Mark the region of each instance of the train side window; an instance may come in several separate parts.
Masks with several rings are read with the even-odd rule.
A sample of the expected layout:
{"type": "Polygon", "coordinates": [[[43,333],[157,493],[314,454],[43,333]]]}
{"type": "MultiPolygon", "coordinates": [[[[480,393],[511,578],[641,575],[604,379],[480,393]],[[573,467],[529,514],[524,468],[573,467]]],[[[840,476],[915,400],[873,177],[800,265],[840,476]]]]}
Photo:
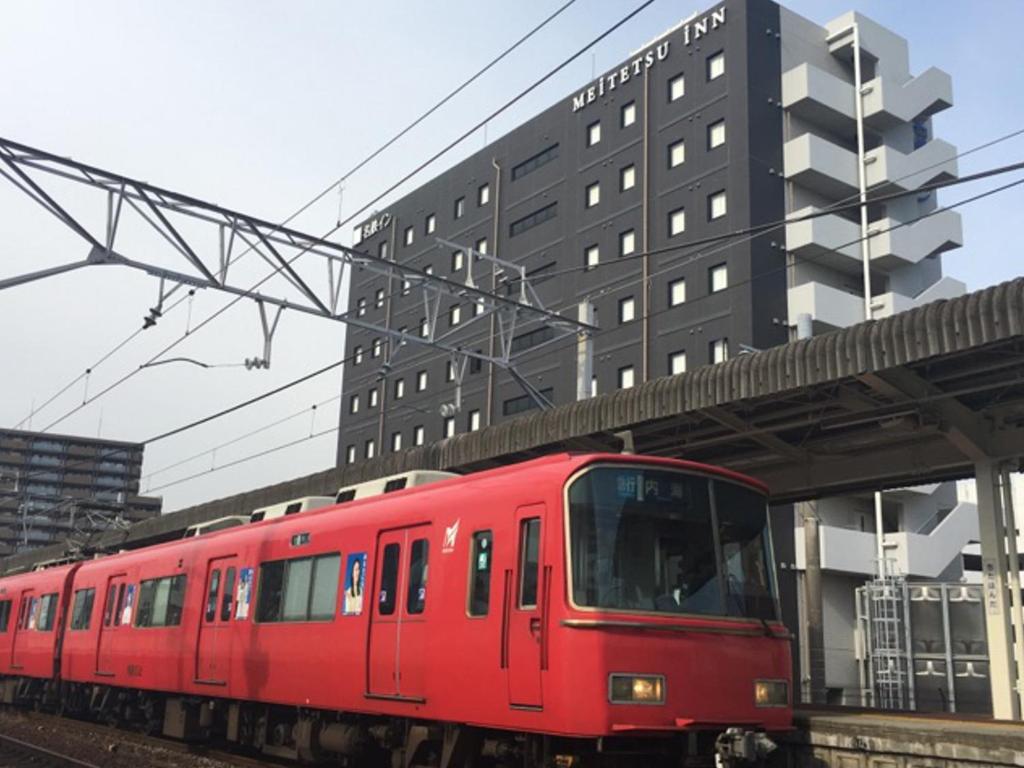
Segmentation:
{"type": "Polygon", "coordinates": [[[49,631],[53,629],[57,610],[57,600],[58,596],[55,592],[42,596],[40,603],[40,611],[38,620],[35,628],[40,631],[49,631]]]}
{"type": "Polygon", "coordinates": [[[116,597],[117,587],[116,583],[109,586],[104,613],[103,626],[110,627],[114,611],[114,606],[116,597]]]}
{"type": "Polygon", "coordinates": [[[12,603],[11,600],[0,601],[0,633],[6,633],[8,629],[9,617],[12,603]]]}
{"type": "Polygon", "coordinates": [[[294,560],[289,562],[287,567],[284,594],[283,621],[294,621],[306,619],[307,613],[312,571],[312,559],[307,558],[300,560],[294,560]]]}
{"type": "Polygon", "coordinates": [[[90,620],[94,602],[95,590],[94,588],[79,589],[75,592],[70,627],[71,630],[87,630],[90,624],[90,620]]]}
{"type": "Polygon", "coordinates": [[[410,559],[406,609],[408,614],[422,614],[425,607],[428,566],[429,544],[426,539],[418,539],[413,541],[410,550],[410,559]]]}
{"type": "Polygon", "coordinates": [[[216,569],[212,571],[210,578],[205,612],[204,616],[205,622],[210,622],[214,620],[217,613],[218,597],[218,593],[220,582],[220,570],[216,569]]]}
{"type": "MultiPolygon", "coordinates": [[[[140,583],[138,608],[135,614],[135,627],[146,627],[153,626],[154,606],[156,589],[158,580],[145,580],[140,583]]],[[[119,607],[118,613],[122,612],[119,607]]]]}
{"type": "Polygon", "coordinates": [[[539,558],[540,518],[531,518],[522,521],[520,531],[520,570],[518,607],[522,609],[529,608],[535,608],[537,604],[537,597],[539,558]]]}
{"type": "Polygon", "coordinates": [[[334,554],[314,558],[312,582],[309,597],[308,619],[313,620],[328,620],[333,619],[337,599],[340,571],[340,554],[334,554]]]}
{"type": "Polygon", "coordinates": [[[260,569],[259,591],[257,603],[256,620],[260,622],[273,622],[280,621],[281,600],[284,581],[285,561],[262,563],[260,569]]]}
{"type": "Polygon", "coordinates": [[[139,592],[139,604],[135,620],[135,627],[164,627],[179,626],[181,619],[186,583],[186,576],[182,574],[174,576],[148,580],[141,582],[139,592]]]}
{"type": "Polygon", "coordinates": [[[120,626],[123,613],[123,609],[126,585],[123,583],[119,585],[118,592],[113,620],[115,626],[120,626]]]}
{"type": "Polygon", "coordinates": [[[234,592],[236,569],[233,565],[226,570],[221,605],[220,617],[221,621],[227,621],[231,619],[234,592]]]}
{"type": "Polygon", "coordinates": [[[489,609],[489,602],[490,582],[492,566],[492,530],[474,532],[472,541],[470,571],[470,584],[468,610],[470,616],[478,617],[487,616],[489,609]]]}
{"type": "Polygon", "coordinates": [[[337,597],[340,568],[340,553],[332,553],[313,557],[307,557],[261,564],[260,590],[257,602],[257,621],[264,622],[327,620],[333,619],[337,597]]]}
{"type": "Polygon", "coordinates": [[[22,598],[19,612],[18,629],[26,629],[29,624],[29,620],[30,608],[32,604],[32,599],[29,595],[22,598]]]}
{"type": "Polygon", "coordinates": [[[385,546],[383,555],[379,601],[379,615],[393,615],[396,605],[396,596],[400,555],[400,546],[396,543],[392,543],[385,546]]]}
{"type": "Polygon", "coordinates": [[[185,574],[180,574],[171,578],[166,611],[166,626],[175,626],[180,625],[185,599],[185,594],[187,581],[185,574]]]}

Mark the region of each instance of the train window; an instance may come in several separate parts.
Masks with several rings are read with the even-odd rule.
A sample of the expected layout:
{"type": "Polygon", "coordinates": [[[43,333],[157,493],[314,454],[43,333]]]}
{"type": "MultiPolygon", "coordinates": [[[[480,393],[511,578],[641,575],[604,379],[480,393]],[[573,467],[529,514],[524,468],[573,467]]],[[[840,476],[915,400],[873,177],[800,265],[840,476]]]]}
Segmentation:
{"type": "Polygon", "coordinates": [[[210,577],[204,618],[206,622],[210,622],[214,620],[217,612],[218,598],[218,593],[220,582],[220,569],[214,569],[211,574],[210,577]]]}
{"type": "Polygon", "coordinates": [[[333,618],[337,596],[340,567],[340,553],[333,553],[314,557],[307,557],[261,564],[260,586],[257,604],[257,622],[328,620],[333,618]]]}
{"type": "Polygon", "coordinates": [[[221,621],[227,621],[231,619],[234,591],[234,587],[236,572],[236,568],[233,566],[226,570],[222,596],[220,617],[221,621]]]}
{"type": "Polygon", "coordinates": [[[425,607],[428,566],[429,544],[426,539],[417,539],[412,542],[410,549],[410,559],[406,609],[408,614],[422,614],[425,607]]]}
{"type": "Polygon", "coordinates": [[[104,613],[103,625],[109,627],[113,616],[117,587],[116,583],[109,586],[104,613]]]}
{"type": "Polygon", "coordinates": [[[11,600],[0,601],[0,633],[6,633],[8,629],[9,618],[12,602],[11,600]]]}
{"type": "Polygon", "coordinates": [[[39,617],[35,628],[40,631],[48,631],[52,630],[54,625],[57,611],[57,601],[58,595],[55,593],[44,595],[41,599],[39,617]]]}
{"type": "Polygon", "coordinates": [[[90,620],[94,602],[95,588],[88,588],[75,591],[70,629],[75,630],[86,630],[89,628],[90,620]]]}
{"type": "Polygon", "coordinates": [[[537,604],[538,573],[539,561],[540,518],[532,518],[522,521],[520,532],[520,555],[519,608],[534,608],[537,604]]]}
{"type": "Polygon", "coordinates": [[[468,610],[470,616],[482,617],[488,615],[490,582],[492,566],[492,548],[493,542],[491,530],[474,532],[472,540],[468,610]]]}
{"type": "Polygon", "coordinates": [[[126,585],[123,583],[119,585],[113,620],[114,626],[120,626],[122,619],[126,585]]]}
{"type": "Polygon", "coordinates": [[[142,581],[139,590],[139,604],[135,619],[135,627],[165,627],[180,625],[186,582],[186,578],[183,574],[175,576],[142,581]]]}
{"type": "Polygon", "coordinates": [[[385,545],[381,573],[381,582],[379,600],[379,615],[391,615],[395,612],[399,562],[400,556],[400,547],[396,542],[385,545]]]}
{"type": "Polygon", "coordinates": [[[714,485],[714,499],[722,557],[722,570],[727,614],[737,616],[751,616],[767,620],[776,618],[774,585],[770,575],[771,554],[767,527],[768,523],[764,496],[754,491],[733,483],[716,481],[714,485]]]}

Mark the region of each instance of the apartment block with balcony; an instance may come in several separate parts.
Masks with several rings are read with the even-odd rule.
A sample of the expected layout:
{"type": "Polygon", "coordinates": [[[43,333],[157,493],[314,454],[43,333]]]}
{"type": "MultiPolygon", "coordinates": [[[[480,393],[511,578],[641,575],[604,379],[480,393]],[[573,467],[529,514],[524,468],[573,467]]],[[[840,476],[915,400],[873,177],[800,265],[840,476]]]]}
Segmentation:
{"type": "Polygon", "coordinates": [[[138,495],[144,446],[132,443],[0,428],[0,556],[64,541],[84,541],[92,534],[122,523],[130,524],[160,515],[162,499],[138,495]]]}

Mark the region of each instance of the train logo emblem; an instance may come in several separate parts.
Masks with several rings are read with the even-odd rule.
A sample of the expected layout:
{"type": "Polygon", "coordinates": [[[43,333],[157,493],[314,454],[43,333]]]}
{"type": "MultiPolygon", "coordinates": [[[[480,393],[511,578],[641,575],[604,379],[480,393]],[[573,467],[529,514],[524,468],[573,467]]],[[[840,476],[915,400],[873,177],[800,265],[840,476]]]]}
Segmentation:
{"type": "Polygon", "coordinates": [[[457,519],[451,526],[446,527],[442,549],[442,554],[447,554],[453,552],[454,550],[461,520],[457,519]]]}

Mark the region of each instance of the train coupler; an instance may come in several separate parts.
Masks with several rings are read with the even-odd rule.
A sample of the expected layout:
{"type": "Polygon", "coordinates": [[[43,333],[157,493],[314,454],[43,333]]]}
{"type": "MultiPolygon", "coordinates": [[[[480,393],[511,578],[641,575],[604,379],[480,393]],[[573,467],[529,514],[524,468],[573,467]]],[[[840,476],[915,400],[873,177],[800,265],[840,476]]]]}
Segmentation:
{"type": "Polygon", "coordinates": [[[716,738],[715,745],[715,764],[717,768],[739,768],[743,766],[754,766],[759,764],[778,747],[765,733],[738,727],[730,727],[716,738]]]}

